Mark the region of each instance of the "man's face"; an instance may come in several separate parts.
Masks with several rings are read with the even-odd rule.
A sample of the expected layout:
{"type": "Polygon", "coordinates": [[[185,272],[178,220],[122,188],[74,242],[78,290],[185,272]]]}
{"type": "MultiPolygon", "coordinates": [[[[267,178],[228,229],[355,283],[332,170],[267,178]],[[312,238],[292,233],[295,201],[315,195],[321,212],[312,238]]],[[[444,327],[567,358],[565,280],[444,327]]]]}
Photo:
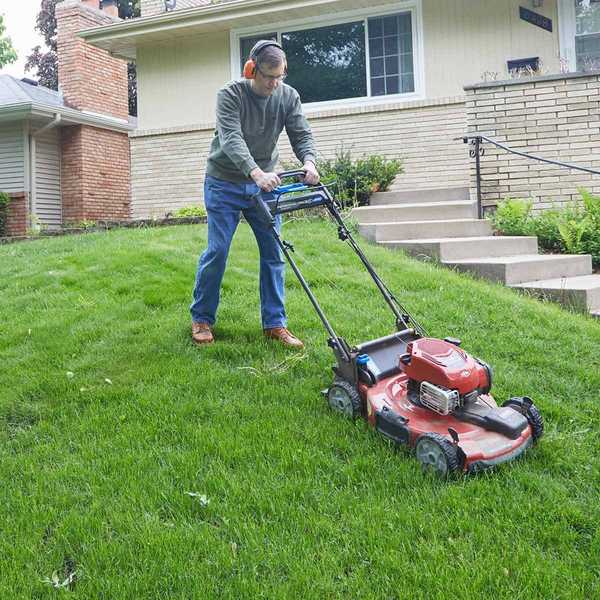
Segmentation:
{"type": "Polygon", "coordinates": [[[255,78],[253,81],[253,90],[258,94],[265,97],[269,96],[278,88],[285,77],[286,71],[284,62],[277,66],[265,65],[257,66],[255,78]]]}

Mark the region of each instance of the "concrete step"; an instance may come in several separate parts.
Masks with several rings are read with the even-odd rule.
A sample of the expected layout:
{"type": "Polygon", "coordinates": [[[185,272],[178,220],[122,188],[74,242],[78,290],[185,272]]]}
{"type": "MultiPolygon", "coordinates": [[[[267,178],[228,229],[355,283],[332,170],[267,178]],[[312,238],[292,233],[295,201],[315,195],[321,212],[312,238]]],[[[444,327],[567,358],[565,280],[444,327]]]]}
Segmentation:
{"type": "Polygon", "coordinates": [[[523,254],[535,254],[538,248],[536,237],[516,236],[486,236],[482,237],[468,237],[428,239],[421,239],[378,242],[384,246],[390,248],[403,250],[413,256],[425,256],[443,261],[482,257],[493,257],[523,254]]]}
{"type": "Polygon", "coordinates": [[[479,276],[508,285],[536,280],[572,277],[592,274],[592,268],[591,255],[535,255],[524,255],[496,257],[487,257],[442,261],[445,264],[461,271],[470,272],[479,276]]]}
{"type": "Polygon", "coordinates": [[[351,217],[355,218],[359,223],[397,222],[451,219],[472,219],[477,218],[477,204],[470,201],[457,201],[451,202],[406,203],[401,205],[395,204],[369,206],[354,208],[351,212],[351,217]]]}
{"type": "Polygon", "coordinates": [[[415,203],[444,202],[465,201],[470,199],[469,187],[453,187],[455,188],[435,189],[425,189],[410,191],[397,191],[379,192],[372,194],[369,200],[370,206],[376,206],[392,204],[415,203]]]}
{"type": "Polygon", "coordinates": [[[491,236],[491,224],[488,220],[466,219],[458,219],[456,220],[416,221],[397,223],[369,223],[359,225],[359,233],[370,240],[378,242],[383,241],[404,240],[452,237],[491,236]]]}
{"type": "Polygon", "coordinates": [[[577,309],[589,311],[592,313],[597,312],[600,317],[600,274],[592,274],[574,277],[529,281],[524,282],[511,286],[520,289],[525,290],[539,296],[566,306],[570,306],[577,309]]]}

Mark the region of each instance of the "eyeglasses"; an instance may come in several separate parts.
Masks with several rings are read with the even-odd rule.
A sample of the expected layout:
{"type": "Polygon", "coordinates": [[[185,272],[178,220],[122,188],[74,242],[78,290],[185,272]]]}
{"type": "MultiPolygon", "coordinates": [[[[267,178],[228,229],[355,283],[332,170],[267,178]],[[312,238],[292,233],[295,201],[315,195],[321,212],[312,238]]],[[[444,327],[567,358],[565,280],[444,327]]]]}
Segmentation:
{"type": "Polygon", "coordinates": [[[283,82],[287,76],[287,73],[282,74],[277,76],[269,75],[265,73],[264,73],[257,64],[256,68],[258,72],[262,75],[262,77],[269,81],[278,82],[283,82]]]}

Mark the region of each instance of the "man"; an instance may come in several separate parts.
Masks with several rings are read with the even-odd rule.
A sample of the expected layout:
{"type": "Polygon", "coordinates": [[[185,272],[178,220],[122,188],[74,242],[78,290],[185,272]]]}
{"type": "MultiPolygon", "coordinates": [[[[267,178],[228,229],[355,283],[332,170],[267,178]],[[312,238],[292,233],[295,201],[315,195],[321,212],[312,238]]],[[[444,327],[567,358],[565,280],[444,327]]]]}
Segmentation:
{"type": "MultiPolygon", "coordinates": [[[[311,130],[302,112],[299,94],[283,82],[287,72],[287,61],[281,46],[274,41],[264,40],[254,45],[244,69],[244,79],[228,83],[217,93],[216,128],[207,163],[204,199],[208,217],[208,247],[200,257],[190,310],[192,318],[192,341],[198,345],[214,342],[213,330],[220,296],[220,289],[231,241],[242,213],[253,230],[260,252],[260,288],[261,316],[264,335],[293,348],[303,348],[303,343],[288,330],[284,302],[284,262],[270,227],[262,221],[252,197],[261,190],[266,200],[281,182],[274,170],[278,162],[277,140],[284,127],[297,157],[302,163],[305,173],[304,182],[312,186],[319,182],[319,175],[315,166],[315,150],[311,130]]],[[[280,220],[278,215],[275,226],[280,229],[280,220]]]]}

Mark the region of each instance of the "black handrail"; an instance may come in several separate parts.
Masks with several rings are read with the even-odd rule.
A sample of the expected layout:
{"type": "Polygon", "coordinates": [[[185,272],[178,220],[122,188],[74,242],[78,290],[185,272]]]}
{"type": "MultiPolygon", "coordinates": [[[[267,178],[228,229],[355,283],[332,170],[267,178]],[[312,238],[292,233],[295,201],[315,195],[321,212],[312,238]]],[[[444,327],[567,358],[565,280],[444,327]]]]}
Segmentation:
{"type": "Polygon", "coordinates": [[[482,142],[487,142],[510,153],[541,162],[555,165],[560,167],[578,170],[596,175],[600,175],[600,171],[568,163],[544,158],[516,150],[486,136],[478,134],[470,134],[457,139],[462,139],[465,144],[470,143],[473,147],[469,152],[470,156],[476,160],[476,180],[477,192],[478,214],[479,219],[483,219],[481,192],[481,168],[480,159],[484,152],[484,148],[481,146],[482,142]]]}

